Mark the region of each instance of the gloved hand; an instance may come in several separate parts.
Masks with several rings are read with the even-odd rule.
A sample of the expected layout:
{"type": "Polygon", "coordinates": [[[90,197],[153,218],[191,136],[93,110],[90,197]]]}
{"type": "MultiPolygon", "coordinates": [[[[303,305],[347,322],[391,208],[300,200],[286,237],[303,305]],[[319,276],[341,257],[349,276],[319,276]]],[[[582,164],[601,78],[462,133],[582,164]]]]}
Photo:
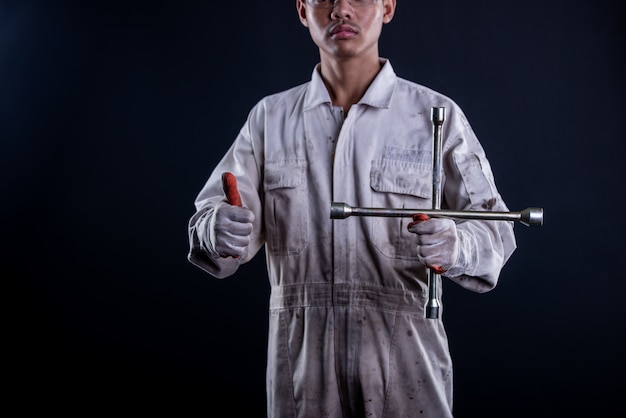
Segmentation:
{"type": "Polygon", "coordinates": [[[221,201],[215,206],[208,233],[210,245],[214,252],[225,258],[231,256],[236,258],[244,255],[250,242],[250,236],[253,230],[254,213],[249,209],[230,204],[225,201],[221,201]]]}
{"type": "Polygon", "coordinates": [[[230,256],[237,258],[245,253],[246,249],[250,242],[250,235],[253,229],[254,213],[248,209],[242,207],[242,201],[238,190],[236,177],[231,172],[224,172],[221,177],[223,190],[227,201],[218,203],[215,208],[209,230],[209,238],[210,244],[214,252],[225,258],[230,256]]]}
{"type": "Polygon", "coordinates": [[[413,222],[408,224],[408,230],[417,235],[417,245],[418,259],[425,265],[437,273],[441,274],[455,265],[459,257],[460,247],[459,238],[455,222],[451,219],[439,218],[431,218],[423,214],[417,214],[413,216],[413,222]]]}

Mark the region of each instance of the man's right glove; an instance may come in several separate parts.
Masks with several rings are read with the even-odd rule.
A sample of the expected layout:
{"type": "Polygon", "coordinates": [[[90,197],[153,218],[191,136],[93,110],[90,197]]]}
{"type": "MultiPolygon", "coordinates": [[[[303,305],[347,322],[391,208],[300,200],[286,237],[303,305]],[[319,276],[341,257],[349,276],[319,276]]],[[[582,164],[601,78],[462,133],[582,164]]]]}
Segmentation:
{"type": "Polygon", "coordinates": [[[238,190],[236,177],[231,172],[223,172],[221,179],[226,201],[219,202],[214,209],[208,233],[210,246],[212,251],[222,257],[231,257],[238,258],[244,254],[250,242],[250,236],[253,229],[254,213],[247,208],[243,208],[241,198],[238,190]]]}
{"type": "Polygon", "coordinates": [[[224,258],[232,256],[236,258],[244,255],[250,242],[250,236],[253,230],[254,213],[249,209],[229,204],[227,201],[221,201],[215,206],[208,233],[209,240],[209,244],[213,252],[224,258]]]}

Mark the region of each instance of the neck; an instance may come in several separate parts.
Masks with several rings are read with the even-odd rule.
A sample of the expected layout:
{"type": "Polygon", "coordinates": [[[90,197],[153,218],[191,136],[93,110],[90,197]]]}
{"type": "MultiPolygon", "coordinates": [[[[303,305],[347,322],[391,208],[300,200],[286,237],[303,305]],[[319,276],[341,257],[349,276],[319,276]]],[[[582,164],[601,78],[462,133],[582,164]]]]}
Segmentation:
{"type": "Polygon", "coordinates": [[[329,92],[333,105],[342,107],[346,115],[351,106],[359,101],[363,96],[369,86],[380,70],[381,63],[377,55],[364,62],[364,60],[347,60],[343,61],[333,60],[325,60],[322,58],[320,67],[322,78],[329,92]]]}

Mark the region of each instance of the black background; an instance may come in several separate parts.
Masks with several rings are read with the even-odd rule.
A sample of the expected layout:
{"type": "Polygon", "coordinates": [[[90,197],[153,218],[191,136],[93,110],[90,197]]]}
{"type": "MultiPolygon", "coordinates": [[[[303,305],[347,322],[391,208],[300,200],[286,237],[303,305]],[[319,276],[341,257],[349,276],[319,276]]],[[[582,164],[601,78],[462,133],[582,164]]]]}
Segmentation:
{"type": "MultiPolygon", "coordinates": [[[[241,127],[250,108],[261,97],[306,81],[318,59],[317,50],[297,18],[293,0],[231,2],[43,1],[0,1],[0,178],[2,233],[3,324],[5,399],[24,412],[35,408],[86,417],[98,411],[149,413],[197,410],[196,416],[265,416],[265,355],[268,289],[263,253],[228,280],[217,280],[187,262],[187,227],[196,194],[241,127]]],[[[504,269],[497,289],[482,296],[445,283],[445,315],[455,367],[455,408],[457,417],[571,416],[586,413],[596,416],[623,404],[625,335],[623,175],[624,153],[624,16],[617,1],[399,1],[395,19],[384,29],[379,53],[391,60],[398,75],[448,94],[463,107],[490,159],[499,189],[512,211],[538,205],[545,209],[545,225],[539,229],[516,225],[518,249],[504,269]]]]}

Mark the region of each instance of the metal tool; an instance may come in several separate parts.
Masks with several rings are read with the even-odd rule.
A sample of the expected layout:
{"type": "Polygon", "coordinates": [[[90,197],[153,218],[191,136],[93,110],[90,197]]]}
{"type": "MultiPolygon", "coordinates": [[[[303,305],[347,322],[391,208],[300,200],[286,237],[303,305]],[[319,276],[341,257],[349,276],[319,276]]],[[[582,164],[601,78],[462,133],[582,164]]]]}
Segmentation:
{"type": "Polygon", "coordinates": [[[406,217],[411,218],[418,213],[424,214],[434,218],[447,218],[477,220],[516,221],[526,226],[543,226],[543,208],[531,207],[518,212],[476,211],[461,211],[444,209],[434,210],[436,209],[386,208],[360,207],[354,207],[342,202],[333,202],[331,205],[331,219],[344,219],[351,216],[380,217],[406,217]]]}
{"type": "MultiPolygon", "coordinates": [[[[442,191],[441,187],[442,167],[442,130],[445,119],[445,107],[432,107],[431,112],[431,118],[433,125],[433,141],[432,162],[433,168],[432,209],[388,208],[354,207],[342,202],[332,202],[330,214],[331,219],[343,219],[352,216],[397,217],[412,217],[416,214],[423,214],[431,217],[482,220],[507,221],[517,221],[527,226],[543,226],[543,208],[531,207],[518,212],[470,211],[464,211],[441,209],[442,191]]],[[[440,303],[437,297],[440,274],[430,268],[426,271],[428,275],[428,297],[425,307],[425,317],[432,319],[439,318],[440,310],[440,303]]]]}
{"type": "MultiPolygon", "coordinates": [[[[445,108],[441,107],[433,107],[431,110],[431,118],[433,125],[433,139],[432,162],[433,168],[432,183],[432,210],[441,210],[442,191],[441,187],[442,165],[442,134],[443,124],[445,120],[445,108]]],[[[428,284],[428,298],[425,307],[425,314],[426,318],[434,319],[439,318],[440,307],[440,303],[437,297],[438,293],[438,285],[441,275],[432,268],[428,268],[427,272],[428,284]]]]}

